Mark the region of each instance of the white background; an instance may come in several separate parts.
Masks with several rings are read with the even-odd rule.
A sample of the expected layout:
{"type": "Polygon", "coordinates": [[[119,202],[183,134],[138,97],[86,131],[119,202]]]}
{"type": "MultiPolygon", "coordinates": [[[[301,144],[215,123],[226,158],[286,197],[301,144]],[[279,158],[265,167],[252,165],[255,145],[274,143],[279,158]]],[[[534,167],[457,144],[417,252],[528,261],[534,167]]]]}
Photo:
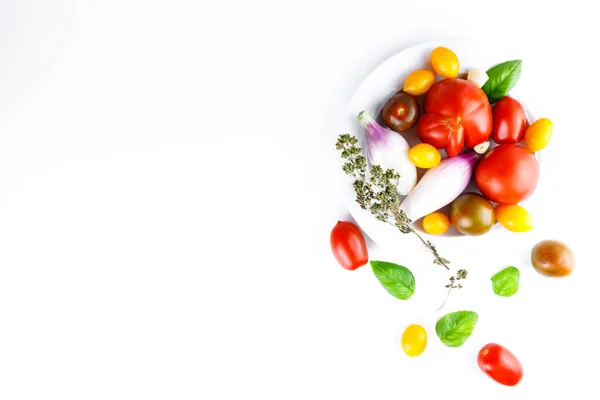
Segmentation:
{"type": "MultiPolygon", "coordinates": [[[[523,1],[372,1],[368,2],[282,1],[45,1],[0,0],[0,399],[310,399],[458,398],[523,399],[564,396],[595,399],[597,372],[598,257],[595,240],[598,218],[592,191],[597,183],[598,110],[597,45],[600,29],[590,1],[538,5],[523,1]],[[526,84],[538,110],[555,121],[555,140],[547,150],[550,178],[545,205],[549,215],[531,233],[445,250],[449,258],[471,270],[470,286],[452,298],[444,310],[475,309],[481,317],[472,337],[459,349],[444,348],[435,335],[436,313],[418,305],[427,295],[400,302],[384,292],[367,267],[349,273],[335,263],[329,247],[329,234],[336,221],[348,217],[340,194],[334,143],[347,102],[361,80],[382,60],[410,45],[429,40],[473,37],[528,49],[526,84]],[[576,271],[566,280],[550,280],[537,275],[527,262],[528,251],[539,239],[556,238],[568,242],[577,255],[576,271]],[[526,375],[518,387],[504,388],[486,377],[476,366],[476,351],[489,341],[501,343],[520,356],[526,375]],[[509,300],[495,297],[488,286],[491,274],[507,265],[517,265],[523,274],[520,292],[509,300]],[[398,345],[403,328],[417,322],[429,330],[429,346],[421,357],[409,360],[398,345]]],[[[441,271],[439,283],[419,279],[422,269],[433,268],[422,248],[380,249],[370,244],[371,257],[404,263],[414,271],[421,293],[437,293],[447,277],[441,271]],[[413,259],[425,260],[422,265],[407,265],[413,259]]]]}

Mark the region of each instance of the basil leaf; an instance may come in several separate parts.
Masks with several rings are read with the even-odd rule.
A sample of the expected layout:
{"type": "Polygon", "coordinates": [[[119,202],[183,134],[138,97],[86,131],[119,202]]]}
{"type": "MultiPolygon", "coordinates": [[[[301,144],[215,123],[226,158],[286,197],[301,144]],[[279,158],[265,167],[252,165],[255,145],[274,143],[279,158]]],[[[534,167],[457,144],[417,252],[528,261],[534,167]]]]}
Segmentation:
{"type": "Polygon", "coordinates": [[[436,332],[443,344],[449,347],[460,347],[470,336],[478,320],[478,313],[471,311],[458,311],[447,314],[438,320],[436,327],[436,332]]]}
{"type": "Polygon", "coordinates": [[[380,261],[371,261],[370,263],[375,275],[383,287],[393,296],[402,300],[407,300],[414,294],[415,288],[415,282],[414,277],[410,270],[400,265],[392,263],[380,261]]]}
{"type": "Polygon", "coordinates": [[[486,72],[489,78],[482,88],[491,103],[494,103],[507,95],[516,84],[520,76],[522,67],[522,60],[514,60],[501,63],[491,68],[486,72]]]}
{"type": "Polygon", "coordinates": [[[513,295],[517,292],[519,287],[520,273],[518,269],[514,266],[510,266],[495,274],[491,279],[494,293],[500,296],[509,297],[513,295]]]}

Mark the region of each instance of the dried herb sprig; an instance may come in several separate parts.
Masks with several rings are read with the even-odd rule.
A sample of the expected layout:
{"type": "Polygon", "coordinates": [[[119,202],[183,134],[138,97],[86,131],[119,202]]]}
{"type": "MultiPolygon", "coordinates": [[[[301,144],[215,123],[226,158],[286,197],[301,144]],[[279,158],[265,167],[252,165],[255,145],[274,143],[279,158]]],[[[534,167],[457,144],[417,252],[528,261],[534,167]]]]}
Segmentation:
{"type": "Polygon", "coordinates": [[[457,271],[456,275],[449,278],[449,283],[444,287],[449,288],[449,289],[446,297],[444,301],[437,311],[439,311],[445,304],[450,294],[453,289],[460,289],[463,287],[461,283],[458,282],[467,278],[468,273],[465,269],[461,269],[457,271]]]}
{"type": "Polygon", "coordinates": [[[366,159],[362,154],[362,150],[357,144],[359,139],[348,134],[341,134],[336,143],[336,149],[341,152],[341,157],[346,160],[342,167],[343,171],[348,175],[354,178],[353,186],[356,196],[356,200],[361,208],[369,211],[379,220],[395,226],[403,233],[413,233],[434,256],[434,263],[442,266],[449,270],[449,261],[440,256],[435,246],[428,240],[424,240],[420,234],[412,227],[412,222],[400,207],[400,200],[397,190],[400,175],[392,169],[383,170],[382,166],[372,165],[367,174],[367,164],[366,159]]]}

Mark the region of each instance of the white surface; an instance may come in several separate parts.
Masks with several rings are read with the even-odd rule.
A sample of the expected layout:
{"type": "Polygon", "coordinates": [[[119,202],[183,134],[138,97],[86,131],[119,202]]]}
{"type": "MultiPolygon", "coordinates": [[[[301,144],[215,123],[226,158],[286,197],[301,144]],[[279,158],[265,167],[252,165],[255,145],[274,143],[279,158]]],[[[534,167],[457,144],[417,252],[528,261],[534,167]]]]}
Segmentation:
{"type": "Polygon", "coordinates": [[[0,5],[0,398],[5,399],[335,399],[394,398],[527,399],[597,393],[595,359],[598,355],[596,322],[598,269],[591,221],[598,221],[588,179],[597,180],[598,165],[591,150],[598,147],[597,122],[596,39],[600,33],[592,7],[581,0],[539,8],[524,1],[482,2],[304,2],[90,1],[4,1],[0,5]],[[366,267],[352,273],[337,267],[329,249],[329,233],[336,221],[347,217],[341,194],[333,141],[351,94],[374,66],[406,46],[438,38],[487,37],[526,52],[522,87],[555,123],[556,135],[546,157],[561,161],[548,165],[544,210],[552,217],[536,221],[536,230],[523,236],[499,235],[492,240],[461,241],[439,250],[470,271],[468,287],[448,301],[445,312],[465,308],[479,311],[480,319],[472,337],[459,349],[444,348],[432,329],[439,316],[420,293],[438,293],[447,277],[442,271],[431,281],[429,258],[418,245],[384,251],[371,245],[371,258],[400,262],[414,270],[419,292],[405,303],[386,294],[366,267]],[[537,275],[527,264],[527,252],[537,240],[551,237],[566,240],[577,254],[577,269],[567,280],[549,280],[537,275]],[[477,370],[475,352],[489,340],[499,342],[514,351],[525,365],[525,378],[519,386],[505,389],[477,370]],[[521,290],[511,300],[493,296],[488,277],[509,263],[521,268],[521,290]],[[411,322],[426,326],[430,343],[421,358],[407,359],[399,347],[400,332],[411,322]]]}

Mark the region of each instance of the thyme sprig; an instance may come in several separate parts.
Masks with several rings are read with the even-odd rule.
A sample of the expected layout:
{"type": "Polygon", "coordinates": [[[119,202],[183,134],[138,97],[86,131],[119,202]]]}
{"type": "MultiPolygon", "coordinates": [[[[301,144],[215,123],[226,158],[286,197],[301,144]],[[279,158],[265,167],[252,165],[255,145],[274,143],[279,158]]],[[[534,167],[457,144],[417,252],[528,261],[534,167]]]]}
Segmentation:
{"type": "Polygon", "coordinates": [[[461,269],[457,271],[456,275],[449,278],[449,282],[445,287],[449,289],[446,297],[444,301],[437,311],[439,311],[445,304],[450,294],[453,289],[460,289],[463,287],[461,283],[458,282],[467,278],[468,273],[465,269],[461,269]]]}
{"type": "Polygon", "coordinates": [[[392,169],[384,170],[381,166],[373,165],[368,172],[366,159],[362,154],[362,150],[357,144],[359,139],[348,134],[341,134],[336,143],[336,149],[341,152],[341,156],[345,161],[342,167],[343,171],[354,179],[353,184],[357,202],[361,208],[367,210],[379,220],[395,226],[403,233],[413,233],[434,256],[434,263],[442,266],[449,270],[449,261],[440,256],[436,248],[429,240],[425,240],[412,226],[412,222],[400,207],[401,203],[397,189],[400,175],[392,169]]]}

